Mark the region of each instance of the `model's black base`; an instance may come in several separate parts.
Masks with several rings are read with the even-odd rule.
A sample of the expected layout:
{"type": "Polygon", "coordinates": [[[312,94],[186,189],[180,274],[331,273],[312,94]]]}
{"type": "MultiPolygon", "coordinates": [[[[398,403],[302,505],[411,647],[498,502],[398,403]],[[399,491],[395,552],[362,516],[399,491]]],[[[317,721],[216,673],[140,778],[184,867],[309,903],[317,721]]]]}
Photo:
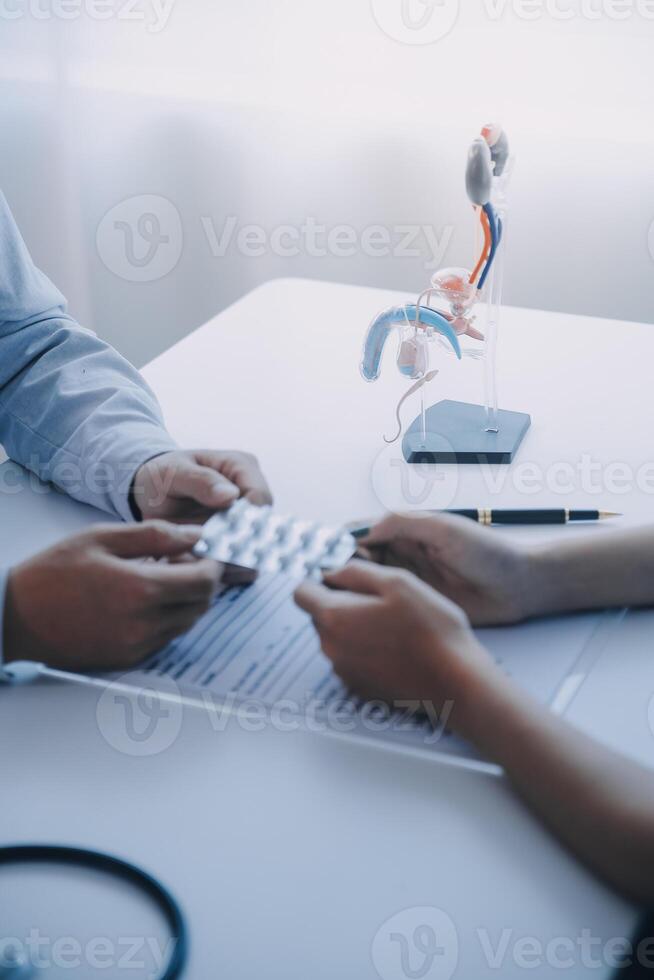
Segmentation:
{"type": "Polygon", "coordinates": [[[422,440],[420,415],[411,425],[404,436],[402,446],[405,459],[410,463],[511,463],[531,423],[529,414],[503,410],[498,411],[499,432],[485,432],[486,414],[483,406],[449,400],[443,400],[427,409],[425,415],[426,440],[422,440]]]}

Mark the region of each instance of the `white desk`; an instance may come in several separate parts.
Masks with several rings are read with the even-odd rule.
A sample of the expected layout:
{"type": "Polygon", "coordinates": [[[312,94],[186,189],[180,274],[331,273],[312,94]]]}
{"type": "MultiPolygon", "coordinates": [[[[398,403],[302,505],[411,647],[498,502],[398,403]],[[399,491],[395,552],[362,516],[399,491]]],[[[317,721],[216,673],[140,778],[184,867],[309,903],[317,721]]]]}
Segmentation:
{"type": "MultiPolygon", "coordinates": [[[[192,977],[268,978],[365,980],[376,976],[372,958],[373,938],[386,919],[403,909],[435,905],[448,913],[459,933],[458,979],[525,974],[511,951],[520,937],[578,937],[586,926],[600,939],[629,935],[635,914],[578,867],[521,807],[499,780],[322,736],[210,731],[205,714],[186,708],[180,735],[168,751],[144,759],[124,755],[107,745],[96,724],[97,692],[71,685],[44,684],[0,693],[0,745],[13,754],[3,764],[3,785],[19,781],[15,795],[2,794],[2,839],[73,840],[120,852],[156,870],[180,896],[192,922],[192,977]],[[486,930],[494,947],[505,929],[512,930],[502,970],[489,968],[478,930],[486,930]],[[514,911],[509,922],[501,911],[508,891],[514,911]]],[[[279,507],[338,520],[408,504],[401,482],[400,449],[383,449],[382,433],[392,430],[394,405],[405,386],[389,360],[379,383],[366,386],[357,375],[362,335],[373,314],[400,299],[395,293],[283,279],[259,288],[152,363],[145,373],[161,399],[171,432],[183,445],[249,448],[257,453],[273,485],[279,507]]],[[[500,365],[502,405],[532,413],[533,427],[513,467],[449,467],[421,502],[422,506],[588,502],[580,482],[563,496],[547,485],[526,497],[514,479],[531,460],[544,469],[556,462],[626,462],[635,471],[654,458],[649,420],[654,418],[654,392],[648,383],[654,348],[652,327],[509,309],[502,330],[500,365]],[[502,479],[494,495],[485,480],[502,479]]],[[[22,492],[3,494],[0,514],[4,558],[17,559],[95,517],[61,496],[22,492]]],[[[481,366],[471,360],[458,364],[443,353],[441,373],[430,396],[478,400],[481,366]]],[[[625,511],[629,522],[648,518],[654,484],[635,486],[623,494],[605,486],[597,501],[625,511]]],[[[562,974],[545,964],[529,971],[535,978],[562,974]]]]}
{"type": "MultiPolygon", "coordinates": [[[[400,444],[386,447],[381,436],[395,433],[395,405],[408,386],[394,366],[396,339],[390,339],[380,380],[367,385],[358,374],[364,332],[375,313],[406,298],[396,293],[300,280],[277,280],[264,285],[149,365],[145,374],[161,398],[170,429],[182,444],[246,445],[257,452],[275,490],[278,506],[336,519],[410,505],[418,497],[422,506],[475,506],[488,504],[507,506],[563,506],[593,500],[627,514],[630,521],[654,518],[654,389],[651,378],[654,332],[652,326],[513,308],[505,309],[500,336],[498,366],[501,407],[530,412],[534,422],[512,467],[444,466],[431,487],[422,473],[408,480],[408,492],[403,489],[400,444]],[[590,497],[584,490],[582,466],[586,457],[592,464],[590,497]],[[625,493],[620,485],[622,463],[635,474],[625,493]],[[571,465],[575,470],[572,487],[564,486],[571,465]],[[234,406],[225,413],[225,400],[234,406]]],[[[482,364],[469,359],[460,362],[437,347],[440,373],[426,390],[432,402],[446,396],[477,403],[482,400],[482,364]]],[[[405,407],[404,419],[407,425],[418,412],[418,399],[405,407]]]]}

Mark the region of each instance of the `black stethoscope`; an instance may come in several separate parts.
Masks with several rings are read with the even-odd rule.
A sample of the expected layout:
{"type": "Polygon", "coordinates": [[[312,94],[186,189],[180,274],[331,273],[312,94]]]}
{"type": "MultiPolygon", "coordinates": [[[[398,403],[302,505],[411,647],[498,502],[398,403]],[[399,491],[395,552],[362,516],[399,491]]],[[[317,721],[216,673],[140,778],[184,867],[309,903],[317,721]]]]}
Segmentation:
{"type": "MultiPolygon", "coordinates": [[[[178,904],[170,892],[156,879],[135,865],[119,858],[97,851],[81,848],[51,845],[19,845],[0,847],[0,865],[28,863],[42,863],[70,865],[98,870],[130,882],[151,898],[163,914],[169,927],[174,941],[169,961],[158,980],[176,980],[181,977],[186,964],[188,953],[188,936],[184,917],[178,904]]],[[[12,959],[11,950],[5,949],[0,966],[0,980],[29,980],[37,971],[33,964],[26,959],[17,947],[12,959]]]]}

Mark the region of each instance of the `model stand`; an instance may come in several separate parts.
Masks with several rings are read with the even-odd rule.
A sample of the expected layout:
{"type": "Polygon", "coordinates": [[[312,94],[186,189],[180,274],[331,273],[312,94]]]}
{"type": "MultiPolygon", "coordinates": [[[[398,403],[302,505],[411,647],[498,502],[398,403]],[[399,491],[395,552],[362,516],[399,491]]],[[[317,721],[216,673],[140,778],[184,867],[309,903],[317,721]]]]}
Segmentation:
{"type": "Polygon", "coordinates": [[[361,371],[366,380],[372,381],[379,377],[383,348],[392,330],[399,329],[401,338],[396,362],[400,373],[414,382],[397,405],[398,431],[392,442],[401,435],[401,406],[413,393],[420,392],[421,410],[404,435],[402,442],[404,456],[408,462],[511,463],[530,424],[529,414],[498,409],[496,353],[501,307],[508,208],[507,199],[513,164],[506,135],[500,126],[492,124],[482,128],[482,135],[471,144],[466,169],[466,190],[476,212],[483,241],[475,269],[449,268],[436,272],[416,303],[389,309],[374,319],[366,336],[361,371]],[[430,368],[430,349],[437,338],[449,346],[459,359],[462,355],[459,339],[462,334],[484,342],[484,405],[479,405],[449,400],[425,408],[425,387],[439,372],[430,368]],[[486,303],[485,333],[475,326],[475,310],[481,300],[486,303]]]}

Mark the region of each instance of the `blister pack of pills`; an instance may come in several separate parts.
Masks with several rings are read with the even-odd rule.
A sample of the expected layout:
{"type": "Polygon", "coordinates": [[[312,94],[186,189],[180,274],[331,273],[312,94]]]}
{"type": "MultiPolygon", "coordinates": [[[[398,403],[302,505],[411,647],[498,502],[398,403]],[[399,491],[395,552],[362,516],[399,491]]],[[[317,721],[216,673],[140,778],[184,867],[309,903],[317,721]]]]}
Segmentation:
{"type": "Polygon", "coordinates": [[[316,522],[278,514],[269,507],[255,506],[244,500],[239,500],[226,511],[214,514],[204,526],[202,537],[193,550],[196,557],[210,557],[222,563],[228,563],[259,572],[282,572],[299,576],[319,576],[321,572],[342,567],[355,553],[357,544],[353,536],[342,528],[329,527],[316,522]]]}

